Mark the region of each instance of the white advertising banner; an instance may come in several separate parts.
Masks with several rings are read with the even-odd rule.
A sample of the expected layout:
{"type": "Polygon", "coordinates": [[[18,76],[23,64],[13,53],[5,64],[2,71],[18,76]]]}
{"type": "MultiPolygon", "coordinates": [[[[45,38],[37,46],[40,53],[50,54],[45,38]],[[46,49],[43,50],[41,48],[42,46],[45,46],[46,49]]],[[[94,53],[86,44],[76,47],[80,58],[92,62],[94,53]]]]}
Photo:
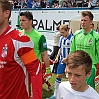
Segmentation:
{"type": "MultiPolygon", "coordinates": [[[[63,24],[67,24],[69,25],[70,20],[76,16],[76,15],[80,15],[80,13],[84,10],[88,10],[90,9],[86,8],[85,9],[81,8],[74,8],[70,9],[70,8],[68,9],[21,9],[21,12],[26,11],[28,11],[32,12],[34,21],[33,20],[33,24],[34,24],[36,29],[45,35],[45,36],[48,41],[48,44],[50,41],[50,44],[53,44],[53,34],[56,29],[56,26],[63,24]]],[[[16,28],[16,24],[17,26],[18,24],[17,25],[18,21],[19,10],[13,10],[12,13],[10,20],[10,23],[13,28],[16,28]]],[[[92,11],[92,13],[97,13],[99,16],[99,10],[98,8],[94,10],[91,10],[89,11],[92,11]]]]}

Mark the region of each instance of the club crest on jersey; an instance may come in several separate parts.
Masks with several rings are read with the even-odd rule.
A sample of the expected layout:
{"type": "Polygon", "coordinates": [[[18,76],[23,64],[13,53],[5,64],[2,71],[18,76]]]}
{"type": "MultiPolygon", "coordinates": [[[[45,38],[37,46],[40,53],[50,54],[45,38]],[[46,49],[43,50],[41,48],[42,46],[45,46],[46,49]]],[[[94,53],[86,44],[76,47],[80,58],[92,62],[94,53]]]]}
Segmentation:
{"type": "Polygon", "coordinates": [[[92,44],[92,40],[91,38],[88,42],[88,44],[92,44]]]}
{"type": "Polygon", "coordinates": [[[1,57],[4,58],[7,56],[8,47],[7,44],[5,44],[2,49],[1,57]]]}
{"type": "Polygon", "coordinates": [[[45,43],[47,42],[43,43],[43,47],[46,48],[47,48],[47,43],[45,43]]]}

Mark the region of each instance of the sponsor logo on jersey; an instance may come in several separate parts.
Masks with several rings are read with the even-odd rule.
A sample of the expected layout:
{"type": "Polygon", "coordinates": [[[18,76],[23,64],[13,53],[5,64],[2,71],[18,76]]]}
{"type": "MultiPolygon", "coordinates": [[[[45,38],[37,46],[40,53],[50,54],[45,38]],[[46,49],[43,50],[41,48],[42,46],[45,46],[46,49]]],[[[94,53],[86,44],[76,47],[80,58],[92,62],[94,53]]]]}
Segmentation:
{"type": "Polygon", "coordinates": [[[89,39],[88,44],[92,44],[92,39],[90,37],[90,41],[89,39]]]}
{"type": "Polygon", "coordinates": [[[19,32],[19,37],[23,36],[27,36],[25,35],[21,32],[19,32]]]}
{"type": "Polygon", "coordinates": [[[45,43],[47,42],[43,43],[43,47],[46,48],[47,48],[47,43],[45,43]]]}
{"type": "Polygon", "coordinates": [[[7,44],[5,44],[2,49],[1,57],[4,58],[7,56],[8,48],[7,44]]]}

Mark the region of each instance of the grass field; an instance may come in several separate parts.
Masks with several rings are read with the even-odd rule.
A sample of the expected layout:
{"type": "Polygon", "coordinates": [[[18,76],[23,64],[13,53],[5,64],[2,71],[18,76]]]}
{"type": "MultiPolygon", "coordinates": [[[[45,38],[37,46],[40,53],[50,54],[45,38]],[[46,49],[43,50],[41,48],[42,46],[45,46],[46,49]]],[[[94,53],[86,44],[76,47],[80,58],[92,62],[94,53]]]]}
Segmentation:
{"type": "MultiPolygon", "coordinates": [[[[56,76],[54,73],[53,75],[49,81],[50,82],[52,86],[52,90],[49,92],[47,92],[46,88],[47,90],[47,85],[45,83],[43,86],[43,98],[41,99],[45,99],[53,95],[54,91],[54,84],[56,76]]],[[[96,90],[99,94],[99,84],[96,88],[96,90]]],[[[64,76],[62,80],[65,81],[66,79],[64,76]]]]}

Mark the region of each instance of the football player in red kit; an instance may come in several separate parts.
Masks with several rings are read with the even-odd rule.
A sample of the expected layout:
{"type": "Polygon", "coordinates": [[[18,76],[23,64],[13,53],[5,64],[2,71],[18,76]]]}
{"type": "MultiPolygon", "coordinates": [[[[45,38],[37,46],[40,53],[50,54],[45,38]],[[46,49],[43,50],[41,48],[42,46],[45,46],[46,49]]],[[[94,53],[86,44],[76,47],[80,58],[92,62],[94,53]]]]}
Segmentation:
{"type": "MultiPolygon", "coordinates": [[[[7,0],[0,0],[0,35],[0,99],[29,99],[29,85],[28,74],[30,75],[32,86],[35,86],[32,84],[36,81],[33,80],[34,76],[37,77],[35,76],[39,75],[40,69],[41,67],[40,62],[36,56],[34,52],[33,45],[33,43],[28,37],[16,30],[13,30],[9,25],[9,19],[11,15],[11,11],[12,7],[11,3],[7,0]]],[[[33,95],[33,99],[37,99],[36,96],[33,95]]],[[[42,79],[41,77],[40,79],[42,79]]],[[[38,99],[40,99],[39,97],[38,99]]],[[[41,87],[42,89],[42,86],[41,87]]]]}

